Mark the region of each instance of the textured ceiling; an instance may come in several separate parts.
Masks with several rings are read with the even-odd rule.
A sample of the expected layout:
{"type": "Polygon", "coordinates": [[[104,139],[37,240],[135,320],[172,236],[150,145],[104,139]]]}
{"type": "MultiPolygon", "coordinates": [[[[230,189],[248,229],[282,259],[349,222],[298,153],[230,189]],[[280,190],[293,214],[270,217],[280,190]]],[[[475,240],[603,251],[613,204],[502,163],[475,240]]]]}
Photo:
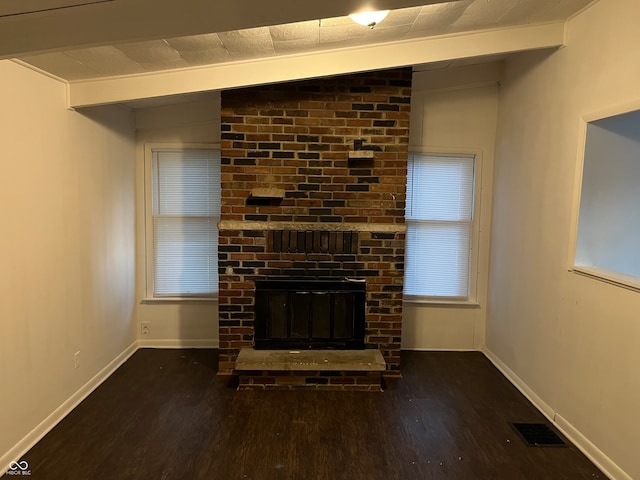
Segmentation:
{"type": "Polygon", "coordinates": [[[391,11],[387,18],[372,30],[354,23],[347,17],[341,17],[249,29],[103,46],[21,57],[22,61],[69,81],[101,78],[199,66],[318,51],[450,34],[461,34],[472,31],[564,20],[588,5],[592,0],[450,0],[446,2],[391,11]]]}

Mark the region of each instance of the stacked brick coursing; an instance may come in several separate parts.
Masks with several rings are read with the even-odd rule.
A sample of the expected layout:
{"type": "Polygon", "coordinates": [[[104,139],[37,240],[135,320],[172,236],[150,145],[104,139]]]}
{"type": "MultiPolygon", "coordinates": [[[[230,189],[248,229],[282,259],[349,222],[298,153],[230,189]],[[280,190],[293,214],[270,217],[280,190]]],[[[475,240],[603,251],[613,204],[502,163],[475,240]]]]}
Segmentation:
{"type": "Polygon", "coordinates": [[[372,391],[381,391],[381,372],[377,371],[368,372],[356,371],[344,371],[340,372],[324,371],[257,371],[253,372],[240,372],[238,390],[298,389],[299,388],[321,390],[372,391]]]}
{"type": "Polygon", "coordinates": [[[220,344],[220,372],[231,373],[239,348],[253,346],[253,299],[255,279],[271,276],[367,277],[367,346],[381,349],[390,372],[398,372],[402,313],[402,286],[404,255],[404,214],[408,140],[411,69],[394,70],[230,91],[222,94],[222,206],[219,242],[220,287],[219,294],[220,344]],[[275,251],[268,240],[270,230],[325,231],[358,232],[358,247],[355,253],[275,251]],[[349,160],[348,153],[354,149],[354,140],[365,140],[364,148],[374,150],[374,158],[349,160]],[[283,198],[255,198],[250,193],[266,188],[283,193],[283,198]]]}

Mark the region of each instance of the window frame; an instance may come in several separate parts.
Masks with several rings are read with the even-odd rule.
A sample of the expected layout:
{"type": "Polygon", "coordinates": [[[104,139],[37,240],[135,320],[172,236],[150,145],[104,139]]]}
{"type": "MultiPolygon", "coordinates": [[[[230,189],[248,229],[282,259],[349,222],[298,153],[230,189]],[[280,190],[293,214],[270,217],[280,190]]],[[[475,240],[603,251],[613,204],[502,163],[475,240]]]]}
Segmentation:
{"type": "Polygon", "coordinates": [[[144,229],[145,239],[144,243],[145,273],[145,291],[142,303],[164,303],[187,302],[207,302],[218,301],[218,292],[208,295],[192,295],[154,296],[155,283],[154,239],[153,224],[153,157],[154,151],[211,150],[220,152],[220,143],[144,143],[144,229]]]}
{"type": "Polygon", "coordinates": [[[592,265],[577,265],[576,260],[578,245],[578,236],[581,202],[583,194],[583,182],[588,126],[593,122],[638,111],[640,111],[640,100],[612,106],[580,114],[578,121],[578,140],[574,179],[574,190],[572,206],[572,213],[567,260],[567,272],[632,291],[640,292],[640,281],[638,277],[592,265]]]}
{"type": "MultiPolygon", "coordinates": [[[[482,189],[483,153],[481,149],[476,148],[409,146],[409,156],[416,154],[445,157],[473,157],[474,172],[473,185],[473,202],[471,226],[469,273],[469,292],[467,297],[428,296],[403,294],[404,301],[408,303],[421,304],[436,306],[450,306],[475,308],[479,307],[478,296],[480,229],[480,222],[482,189]]],[[[405,211],[405,220],[409,229],[405,211]]],[[[407,166],[411,162],[410,157],[407,166]]]]}

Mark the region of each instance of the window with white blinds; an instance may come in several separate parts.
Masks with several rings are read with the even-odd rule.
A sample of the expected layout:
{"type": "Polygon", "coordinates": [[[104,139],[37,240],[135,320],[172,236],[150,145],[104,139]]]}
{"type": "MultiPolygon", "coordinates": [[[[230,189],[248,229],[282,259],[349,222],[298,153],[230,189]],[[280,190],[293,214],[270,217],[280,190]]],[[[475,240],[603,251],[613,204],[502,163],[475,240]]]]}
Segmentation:
{"type": "Polygon", "coordinates": [[[407,234],[406,239],[404,294],[410,296],[457,300],[468,300],[470,295],[471,250],[473,229],[475,156],[471,155],[438,155],[419,153],[411,153],[409,158],[406,211],[407,234]]]}
{"type": "Polygon", "coordinates": [[[175,150],[153,149],[151,166],[152,202],[151,217],[152,227],[153,297],[213,296],[217,291],[218,275],[217,243],[218,239],[217,225],[220,215],[220,158],[218,150],[194,149],[175,150]]]}

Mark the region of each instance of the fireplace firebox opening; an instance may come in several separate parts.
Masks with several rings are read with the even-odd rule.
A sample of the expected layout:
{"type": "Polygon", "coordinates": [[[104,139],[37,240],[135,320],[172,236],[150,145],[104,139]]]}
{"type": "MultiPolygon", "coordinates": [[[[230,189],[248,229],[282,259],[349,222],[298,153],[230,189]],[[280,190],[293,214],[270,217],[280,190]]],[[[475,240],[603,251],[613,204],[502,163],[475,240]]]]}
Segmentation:
{"type": "Polygon", "coordinates": [[[357,279],[310,279],[276,279],[256,280],[255,305],[255,349],[364,349],[366,293],[366,281],[357,279]]]}

